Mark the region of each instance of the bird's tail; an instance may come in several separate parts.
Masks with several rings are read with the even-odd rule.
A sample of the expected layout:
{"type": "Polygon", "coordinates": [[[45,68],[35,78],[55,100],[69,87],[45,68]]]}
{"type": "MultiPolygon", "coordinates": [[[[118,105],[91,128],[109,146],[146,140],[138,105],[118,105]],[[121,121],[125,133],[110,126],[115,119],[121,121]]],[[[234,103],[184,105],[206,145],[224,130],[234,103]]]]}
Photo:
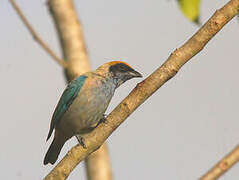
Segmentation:
{"type": "Polygon", "coordinates": [[[48,150],[45,156],[44,161],[44,165],[45,165],[49,163],[53,164],[55,163],[62,148],[65,142],[65,141],[60,138],[55,137],[48,150]]]}

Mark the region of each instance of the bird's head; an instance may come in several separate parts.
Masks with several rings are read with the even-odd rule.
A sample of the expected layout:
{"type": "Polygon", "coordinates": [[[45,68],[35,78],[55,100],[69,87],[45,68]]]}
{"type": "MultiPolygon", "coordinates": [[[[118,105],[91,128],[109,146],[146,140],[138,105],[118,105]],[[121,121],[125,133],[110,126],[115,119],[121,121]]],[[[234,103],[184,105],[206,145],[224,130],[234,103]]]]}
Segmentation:
{"type": "Polygon", "coordinates": [[[130,66],[126,63],[121,61],[114,61],[106,63],[99,67],[96,71],[97,73],[106,77],[112,78],[117,87],[118,87],[122,84],[128,80],[129,80],[133,78],[142,77],[142,75],[138,72],[136,71],[130,66]]]}

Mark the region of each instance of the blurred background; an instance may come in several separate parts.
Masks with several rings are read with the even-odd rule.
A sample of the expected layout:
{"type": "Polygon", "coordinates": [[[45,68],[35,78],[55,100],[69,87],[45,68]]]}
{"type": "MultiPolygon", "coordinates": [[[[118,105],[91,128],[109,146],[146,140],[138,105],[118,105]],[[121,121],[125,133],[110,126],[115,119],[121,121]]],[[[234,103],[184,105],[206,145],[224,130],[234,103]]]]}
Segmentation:
{"type": "MultiPolygon", "coordinates": [[[[185,65],[178,74],[161,88],[139,108],[109,137],[108,141],[113,170],[113,175],[116,180],[126,179],[130,180],[139,179],[165,179],[190,180],[198,178],[227,153],[239,143],[239,113],[238,109],[239,91],[238,62],[239,23],[236,17],[218,33],[201,52],[185,65]]],[[[0,2],[0,20],[2,24],[0,30],[0,73],[1,91],[0,96],[1,120],[0,135],[1,139],[0,162],[1,168],[0,179],[42,179],[54,166],[43,166],[43,159],[51,141],[46,143],[46,138],[54,109],[65,87],[64,75],[61,67],[52,60],[32,38],[7,0],[0,2]]],[[[163,63],[173,50],[181,45],[197,31],[199,27],[185,18],[181,12],[176,1],[138,0],[125,0],[117,1],[104,0],[100,1],[74,1],[83,27],[91,63],[93,69],[106,62],[113,60],[123,60],[127,62],[146,77],[163,63]]],[[[61,55],[59,44],[54,25],[45,0],[32,1],[18,0],[18,3],[33,26],[41,36],[57,54],[61,55]]],[[[203,0],[201,4],[201,22],[204,23],[216,10],[225,4],[228,0],[203,0]]],[[[131,90],[140,80],[136,79],[128,82],[118,89],[107,112],[108,114],[131,90]]],[[[86,179],[82,162],[69,177],[69,179],[86,179]]],[[[237,179],[239,175],[239,166],[236,165],[220,179],[225,180],[237,179]]],[[[69,149],[77,143],[73,137],[63,148],[58,161],[64,156],[69,149]]]]}

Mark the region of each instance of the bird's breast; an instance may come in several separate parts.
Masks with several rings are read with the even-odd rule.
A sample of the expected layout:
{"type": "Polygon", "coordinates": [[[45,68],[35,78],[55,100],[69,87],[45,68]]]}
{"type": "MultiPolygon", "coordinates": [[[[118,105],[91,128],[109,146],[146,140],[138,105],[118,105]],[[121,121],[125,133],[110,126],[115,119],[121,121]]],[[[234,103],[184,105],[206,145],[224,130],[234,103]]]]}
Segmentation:
{"type": "Polygon", "coordinates": [[[100,120],[105,112],[114,93],[115,88],[113,83],[102,80],[97,80],[94,79],[86,81],[86,82],[82,88],[78,95],[64,115],[63,118],[64,123],[68,122],[66,126],[71,127],[75,131],[79,132],[85,129],[95,126],[100,120]]]}

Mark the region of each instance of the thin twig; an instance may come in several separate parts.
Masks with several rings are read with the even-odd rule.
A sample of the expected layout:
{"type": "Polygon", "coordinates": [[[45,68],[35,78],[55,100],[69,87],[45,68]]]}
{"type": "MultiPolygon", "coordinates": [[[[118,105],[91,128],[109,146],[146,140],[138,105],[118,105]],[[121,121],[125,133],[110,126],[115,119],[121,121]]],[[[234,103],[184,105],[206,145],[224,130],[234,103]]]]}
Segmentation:
{"type": "Polygon", "coordinates": [[[40,37],[36,32],[28,21],[26,17],[25,17],[23,13],[15,1],[16,0],[9,0],[9,1],[13,7],[16,11],[20,18],[31,34],[36,41],[37,42],[41,45],[43,49],[45,49],[46,52],[62,66],[65,68],[67,67],[67,63],[62,59],[57,56],[48,46],[40,37]]]}
{"type": "Polygon", "coordinates": [[[57,165],[45,178],[45,180],[51,180],[56,179],[61,180],[66,179],[75,167],[90,154],[100,147],[103,143],[124,120],[132,113],[145,101],[157,90],[165,83],[170,79],[175,76],[182,66],[203,49],[206,45],[224,26],[227,23],[239,12],[239,0],[231,0],[221,9],[216,11],[214,15],[183,45],[179,48],[174,51],[165,62],[165,63],[143,81],[137,85],[135,89],[108,115],[107,120],[107,124],[102,123],[90,133],[85,137],[85,142],[87,149],[83,148],[79,145],[73,147],[61,161],[57,165]]]}
{"type": "Polygon", "coordinates": [[[234,165],[239,162],[239,145],[237,145],[232,151],[221,160],[211,169],[204,175],[199,179],[202,180],[215,180],[219,178],[221,176],[227,171],[234,165]]]}

